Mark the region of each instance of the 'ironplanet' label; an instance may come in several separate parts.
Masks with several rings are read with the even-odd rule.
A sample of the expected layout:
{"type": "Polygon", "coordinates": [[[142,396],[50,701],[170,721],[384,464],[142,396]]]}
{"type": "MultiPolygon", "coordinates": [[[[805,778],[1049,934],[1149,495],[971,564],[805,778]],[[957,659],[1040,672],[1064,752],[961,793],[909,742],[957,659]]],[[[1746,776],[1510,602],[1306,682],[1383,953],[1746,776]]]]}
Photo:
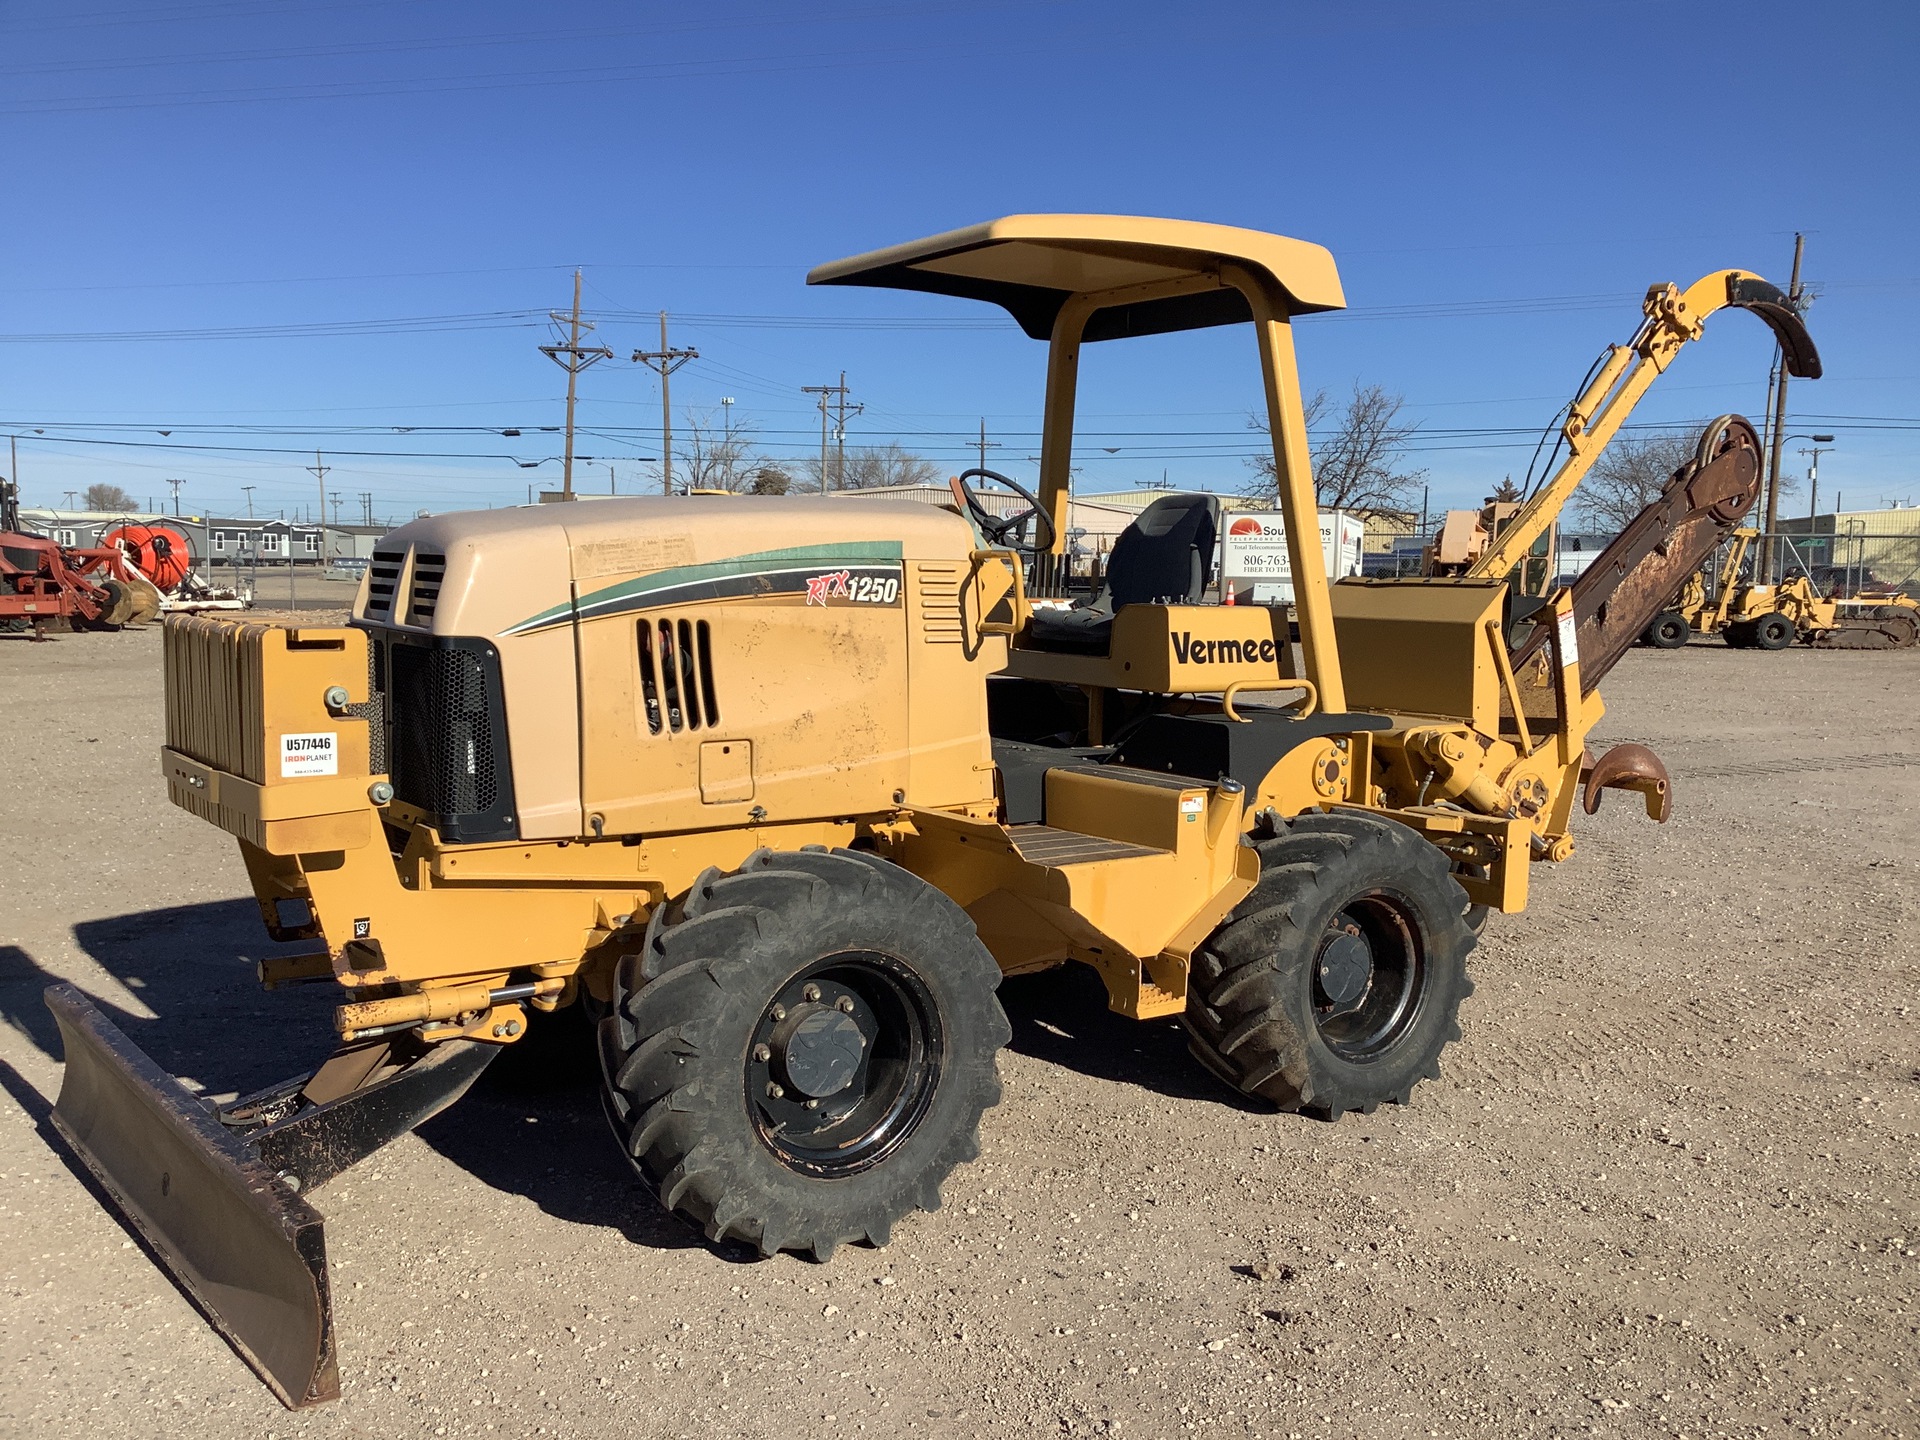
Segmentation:
{"type": "Polygon", "coordinates": [[[337,731],[282,735],[280,750],[280,775],[283,779],[338,775],[338,756],[337,731]]]}

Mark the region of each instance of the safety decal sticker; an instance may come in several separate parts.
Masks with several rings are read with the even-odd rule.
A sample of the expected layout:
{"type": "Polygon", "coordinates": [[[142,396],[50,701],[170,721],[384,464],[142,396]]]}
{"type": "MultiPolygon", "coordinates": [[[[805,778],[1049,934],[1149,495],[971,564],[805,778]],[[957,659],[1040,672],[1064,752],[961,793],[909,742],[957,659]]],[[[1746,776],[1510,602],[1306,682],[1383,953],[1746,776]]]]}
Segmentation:
{"type": "Polygon", "coordinates": [[[1563,668],[1574,666],[1579,663],[1577,631],[1577,622],[1571,611],[1560,614],[1557,621],[1558,638],[1563,668]]]}

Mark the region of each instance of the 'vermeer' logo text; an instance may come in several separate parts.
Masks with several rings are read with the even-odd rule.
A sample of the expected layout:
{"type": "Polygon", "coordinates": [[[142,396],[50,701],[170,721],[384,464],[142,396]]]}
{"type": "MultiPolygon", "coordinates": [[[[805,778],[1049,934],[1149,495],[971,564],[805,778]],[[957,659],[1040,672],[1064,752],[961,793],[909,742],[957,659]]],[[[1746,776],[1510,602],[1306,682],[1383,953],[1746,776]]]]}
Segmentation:
{"type": "Polygon", "coordinates": [[[1173,631],[1171,637],[1175,661],[1181,664],[1256,663],[1275,663],[1277,656],[1276,642],[1271,639],[1194,639],[1190,631],[1173,631]]]}

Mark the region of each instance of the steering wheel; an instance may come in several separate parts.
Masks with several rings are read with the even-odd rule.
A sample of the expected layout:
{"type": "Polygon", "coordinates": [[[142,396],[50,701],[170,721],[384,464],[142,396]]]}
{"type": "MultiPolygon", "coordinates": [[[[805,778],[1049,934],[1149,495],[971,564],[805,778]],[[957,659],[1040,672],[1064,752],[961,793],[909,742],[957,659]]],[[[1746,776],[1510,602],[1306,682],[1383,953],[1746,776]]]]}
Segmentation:
{"type": "Polygon", "coordinates": [[[966,470],[951,480],[950,487],[974,521],[990,546],[1010,550],[1034,559],[1051,551],[1056,537],[1052,519],[1032,492],[1007,476],[988,469],[976,467],[966,470]],[[1000,516],[985,506],[978,491],[967,482],[973,477],[980,477],[1005,487],[1027,503],[1027,508],[1012,516],[1000,516]],[[1030,541],[1019,538],[1031,519],[1035,533],[1030,541]]]}

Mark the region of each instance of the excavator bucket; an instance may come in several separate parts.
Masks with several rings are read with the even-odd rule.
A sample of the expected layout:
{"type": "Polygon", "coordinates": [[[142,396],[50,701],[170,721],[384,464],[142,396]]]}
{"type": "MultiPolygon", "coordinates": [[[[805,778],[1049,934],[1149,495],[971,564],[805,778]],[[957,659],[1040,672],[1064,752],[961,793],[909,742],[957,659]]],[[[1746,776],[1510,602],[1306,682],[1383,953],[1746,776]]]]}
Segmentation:
{"type": "Polygon", "coordinates": [[[389,1043],[344,1047],[320,1069],[215,1112],[135,1046],[73,985],[50,986],[45,997],[64,1038],[66,1076],[52,1117],[56,1129],[210,1322],[290,1409],[337,1398],[339,1385],[323,1218],[302,1195],[433,1115],[464,1093],[499,1048],[457,1041],[398,1055],[389,1043]]]}

